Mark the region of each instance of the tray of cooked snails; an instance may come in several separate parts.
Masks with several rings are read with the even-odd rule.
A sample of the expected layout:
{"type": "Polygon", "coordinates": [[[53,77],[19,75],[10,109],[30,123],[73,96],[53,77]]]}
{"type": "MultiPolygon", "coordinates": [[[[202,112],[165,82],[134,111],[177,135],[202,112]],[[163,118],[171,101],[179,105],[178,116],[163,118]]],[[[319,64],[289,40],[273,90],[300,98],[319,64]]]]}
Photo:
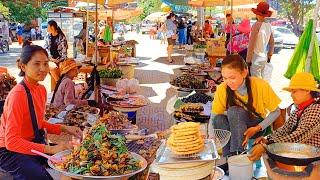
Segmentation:
{"type": "Polygon", "coordinates": [[[202,90],[204,91],[209,89],[208,88],[207,83],[204,81],[202,81],[197,78],[193,75],[187,74],[183,74],[176,77],[172,80],[171,79],[170,83],[175,89],[183,91],[202,90]]]}
{"type": "Polygon", "coordinates": [[[144,170],[147,166],[147,161],[141,156],[135,153],[129,151],[125,143],[125,138],[120,135],[115,135],[108,131],[106,123],[99,122],[91,128],[85,136],[81,144],[74,147],[74,149],[60,152],[54,155],[55,159],[58,159],[62,161],[54,162],[48,159],[48,165],[55,170],[61,173],[65,176],[77,179],[126,179],[144,170]]]}

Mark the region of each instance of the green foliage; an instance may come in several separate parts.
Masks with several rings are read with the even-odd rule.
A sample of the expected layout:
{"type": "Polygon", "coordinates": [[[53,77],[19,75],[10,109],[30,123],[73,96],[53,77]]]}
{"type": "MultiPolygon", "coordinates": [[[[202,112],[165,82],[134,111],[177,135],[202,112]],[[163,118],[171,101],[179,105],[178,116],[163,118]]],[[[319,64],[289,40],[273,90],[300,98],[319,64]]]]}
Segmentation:
{"type": "Polygon", "coordinates": [[[162,11],[161,10],[161,4],[162,4],[161,0],[141,0],[138,2],[138,6],[143,9],[143,11],[141,15],[140,14],[140,19],[144,19],[146,17],[150,14],[154,12],[162,11]]]}
{"type": "Polygon", "coordinates": [[[6,5],[9,9],[10,16],[9,17],[10,20],[16,22],[28,24],[31,24],[31,21],[37,18],[43,18],[43,16],[47,13],[40,7],[36,7],[38,8],[33,7],[33,5],[29,3],[25,5],[20,3],[16,3],[9,1],[10,2],[6,2],[6,5]]]}
{"type": "Polygon", "coordinates": [[[295,28],[293,29],[296,34],[298,34],[299,28],[299,26],[303,26],[303,23],[307,22],[308,19],[305,18],[307,18],[306,14],[315,7],[315,1],[313,0],[302,0],[304,1],[298,0],[279,0],[280,6],[281,4],[281,9],[278,13],[279,15],[288,19],[293,26],[295,28]]]}
{"type": "Polygon", "coordinates": [[[10,12],[9,13],[9,8],[5,6],[1,1],[0,4],[0,13],[1,13],[5,16],[3,17],[9,18],[10,12]]]}
{"type": "Polygon", "coordinates": [[[43,9],[48,10],[46,11],[52,10],[60,6],[64,6],[64,7],[68,6],[68,4],[67,0],[55,0],[57,1],[46,2],[42,3],[42,5],[43,9]]]}
{"type": "Polygon", "coordinates": [[[121,78],[123,74],[121,70],[119,69],[109,69],[107,70],[103,70],[99,71],[99,74],[100,78],[111,78],[116,79],[121,78]]]}

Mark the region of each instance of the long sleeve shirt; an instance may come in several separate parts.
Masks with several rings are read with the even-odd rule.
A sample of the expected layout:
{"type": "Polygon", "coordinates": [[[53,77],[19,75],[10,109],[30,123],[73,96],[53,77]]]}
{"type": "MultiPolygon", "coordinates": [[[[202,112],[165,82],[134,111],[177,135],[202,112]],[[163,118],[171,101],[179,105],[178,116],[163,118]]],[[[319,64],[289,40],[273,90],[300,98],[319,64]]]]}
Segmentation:
{"type": "MultiPolygon", "coordinates": [[[[263,121],[262,121],[258,124],[261,126],[262,130],[266,129],[269,126],[279,117],[280,113],[280,109],[278,108],[272,108],[275,110],[273,110],[265,117],[263,121]]],[[[246,96],[248,95],[247,90],[247,88],[244,81],[243,83],[237,91],[238,94],[242,96],[246,96]]],[[[209,136],[213,136],[213,133],[211,129],[213,129],[213,118],[214,118],[216,114],[212,112],[209,124],[209,136]]],[[[274,104],[279,104],[280,101],[277,96],[276,97],[274,93],[270,93],[269,91],[267,98],[271,98],[274,97],[273,100],[274,102],[278,102],[274,104]]],[[[261,94],[262,94],[262,92],[258,93],[261,94]]],[[[257,93],[252,93],[255,94],[257,93]]],[[[276,105],[271,105],[274,106],[276,105]]],[[[214,104],[213,105],[214,107],[214,104]]]]}
{"type": "Polygon", "coordinates": [[[268,142],[281,143],[301,143],[308,144],[313,146],[320,147],[320,104],[315,103],[305,108],[302,114],[300,114],[298,114],[302,112],[298,109],[291,114],[289,118],[282,127],[277,130],[266,138],[270,141],[268,142]],[[300,119],[297,117],[300,115],[300,119]]]}
{"type": "Polygon", "coordinates": [[[62,80],[60,85],[59,86],[54,98],[53,104],[52,104],[53,106],[58,108],[66,106],[71,104],[76,105],[86,105],[88,104],[87,100],[81,100],[76,98],[75,95],[75,85],[74,83],[69,77],[65,76],[62,80]]]}
{"type": "Polygon", "coordinates": [[[55,39],[52,35],[48,35],[47,39],[46,40],[45,48],[51,56],[59,63],[67,59],[67,53],[68,45],[66,37],[62,34],[58,34],[56,38],[55,39]],[[56,54],[52,54],[53,51],[55,51],[58,53],[56,54]],[[52,56],[57,56],[55,57],[52,56]]]}
{"type": "MultiPolygon", "coordinates": [[[[31,151],[33,149],[44,153],[45,144],[41,144],[33,143],[34,135],[32,124],[31,115],[30,115],[26,91],[22,85],[17,84],[10,92],[5,102],[3,113],[1,117],[0,134],[0,147],[5,147],[7,150],[19,153],[25,154],[34,155],[31,151]]],[[[45,110],[47,97],[47,93],[45,88],[43,85],[30,83],[25,80],[24,81],[30,90],[32,96],[39,129],[46,129],[48,133],[55,134],[61,134],[61,125],[55,125],[48,123],[45,119],[45,110]]]]}

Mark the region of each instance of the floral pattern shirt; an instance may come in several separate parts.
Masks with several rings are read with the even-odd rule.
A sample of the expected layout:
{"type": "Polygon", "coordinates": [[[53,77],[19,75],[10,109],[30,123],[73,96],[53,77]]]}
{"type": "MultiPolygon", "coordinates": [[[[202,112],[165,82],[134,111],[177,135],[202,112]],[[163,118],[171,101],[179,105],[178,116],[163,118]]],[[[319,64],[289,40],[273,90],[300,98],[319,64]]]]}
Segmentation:
{"type": "Polygon", "coordinates": [[[54,39],[52,35],[48,35],[46,39],[45,49],[47,50],[51,57],[54,56],[50,53],[52,52],[52,48],[58,48],[56,49],[58,53],[57,57],[53,57],[57,62],[61,62],[67,59],[67,52],[68,46],[66,37],[62,34],[58,34],[57,36],[59,37],[55,38],[54,39]]]}

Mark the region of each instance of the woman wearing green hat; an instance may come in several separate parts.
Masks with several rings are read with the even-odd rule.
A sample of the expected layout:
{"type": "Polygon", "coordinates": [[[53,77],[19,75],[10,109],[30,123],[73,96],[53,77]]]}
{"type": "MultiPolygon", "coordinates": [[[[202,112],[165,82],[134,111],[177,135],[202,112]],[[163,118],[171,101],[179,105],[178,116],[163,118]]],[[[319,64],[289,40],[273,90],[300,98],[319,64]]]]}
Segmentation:
{"type": "Polygon", "coordinates": [[[318,89],[317,84],[312,74],[303,72],[295,74],[291,79],[289,87],[284,88],[284,90],[289,91],[293,100],[294,104],[296,105],[296,109],[290,116],[283,126],[265,138],[261,138],[256,140],[257,145],[254,146],[251,154],[249,157],[250,160],[254,161],[260,158],[265,151],[264,147],[262,143],[266,144],[277,143],[301,143],[310,145],[320,147],[320,102],[319,95],[320,89],[318,89]]]}

